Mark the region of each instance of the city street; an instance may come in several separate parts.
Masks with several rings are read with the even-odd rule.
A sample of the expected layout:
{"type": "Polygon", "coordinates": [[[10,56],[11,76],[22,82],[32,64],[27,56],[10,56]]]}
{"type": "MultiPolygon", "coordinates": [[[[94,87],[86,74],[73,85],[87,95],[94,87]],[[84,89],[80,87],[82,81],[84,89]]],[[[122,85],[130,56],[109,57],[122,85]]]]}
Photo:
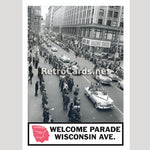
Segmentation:
{"type": "Polygon", "coordinates": [[[48,6],[44,7],[40,6],[28,6],[28,121],[31,122],[124,122],[124,101],[123,97],[124,91],[124,40],[124,6],[48,6]],[[64,74],[60,71],[68,71],[73,72],[80,71],[79,73],[70,75],[68,72],[64,74]],[[46,74],[47,70],[52,72],[54,68],[56,70],[51,74],[46,74]],[[54,72],[59,70],[60,72],[55,74],[54,72]],[[88,74],[89,70],[93,74],[88,74]],[[86,69],[85,73],[82,72],[86,69]]]}
{"type": "MultiPolygon", "coordinates": [[[[91,82],[97,82],[90,76],[86,76],[80,75],[82,76],[73,76],[75,84],[75,85],[78,84],[80,89],[79,96],[81,99],[81,105],[80,103],[81,109],[81,122],[122,122],[123,120],[123,91],[120,89],[114,84],[113,84],[109,86],[108,85],[102,87],[108,91],[108,95],[114,100],[114,108],[107,110],[100,110],[95,108],[93,104],[84,94],[84,88],[90,85],[91,82]]],[[[63,104],[62,93],[60,92],[59,85],[59,77],[55,75],[44,75],[44,79],[46,84],[46,89],[48,97],[48,101],[50,109],[50,113],[55,122],[64,122],[68,121],[68,112],[67,110],[63,110],[63,104]]],[[[37,73],[37,69],[34,69],[33,73],[34,73],[33,81],[33,85],[28,84],[29,92],[29,122],[34,122],[38,121],[41,122],[43,121],[42,116],[43,112],[41,102],[42,104],[42,98],[40,93],[36,98],[34,95],[34,85],[36,80],[38,80],[37,73]]],[[[91,69],[95,66],[92,63],[87,60],[83,58],[78,57],[76,58],[73,51],[67,52],[57,45],[51,42],[51,45],[57,47],[58,51],[59,52],[55,52],[55,56],[59,56],[63,54],[67,55],[72,61],[76,60],[80,66],[85,67],[91,69]]],[[[39,60],[40,58],[39,66],[42,67],[52,68],[51,64],[45,63],[44,62],[44,58],[40,57],[39,60]]],[[[72,103],[73,101],[73,94],[70,94],[71,100],[72,103]]],[[[49,47],[49,51],[51,51],[50,49],[49,47]]]]}

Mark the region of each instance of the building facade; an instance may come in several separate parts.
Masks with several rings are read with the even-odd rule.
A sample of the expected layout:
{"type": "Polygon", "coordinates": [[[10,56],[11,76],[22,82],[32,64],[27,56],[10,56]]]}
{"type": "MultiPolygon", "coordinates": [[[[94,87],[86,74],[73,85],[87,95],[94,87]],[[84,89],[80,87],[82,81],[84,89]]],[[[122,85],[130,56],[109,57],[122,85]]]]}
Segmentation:
{"type": "Polygon", "coordinates": [[[95,48],[98,49],[113,48],[118,50],[116,51],[123,51],[123,25],[124,27],[123,14],[124,10],[122,6],[69,6],[67,7],[57,7],[54,12],[53,30],[54,32],[58,32],[63,34],[67,34],[73,36],[77,38],[82,39],[82,45],[86,47],[91,49],[95,48]]]}
{"type": "Polygon", "coordinates": [[[58,33],[62,33],[62,31],[64,23],[65,11],[67,7],[63,7],[59,6],[61,7],[58,6],[56,7],[54,7],[53,22],[53,31],[58,33]]]}
{"type": "Polygon", "coordinates": [[[34,32],[36,34],[40,31],[41,27],[41,7],[39,6],[28,6],[28,30],[34,32]]]}
{"type": "Polygon", "coordinates": [[[53,25],[53,21],[54,9],[56,7],[50,6],[48,9],[48,13],[46,17],[46,23],[45,27],[46,27],[48,31],[49,29],[49,32],[52,32],[53,25]]]}

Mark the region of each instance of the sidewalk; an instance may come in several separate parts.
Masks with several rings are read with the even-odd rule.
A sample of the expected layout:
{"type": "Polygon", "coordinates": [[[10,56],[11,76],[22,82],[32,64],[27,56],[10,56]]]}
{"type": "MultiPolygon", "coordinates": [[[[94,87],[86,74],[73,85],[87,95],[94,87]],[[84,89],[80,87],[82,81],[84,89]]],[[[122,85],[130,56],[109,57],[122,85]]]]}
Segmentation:
{"type": "Polygon", "coordinates": [[[28,121],[31,122],[42,122],[43,120],[42,113],[43,115],[42,102],[42,97],[39,90],[38,91],[38,96],[35,96],[35,85],[36,81],[38,81],[37,73],[37,69],[34,68],[34,66],[32,67],[33,73],[34,75],[32,80],[32,84],[28,83],[28,121]]]}

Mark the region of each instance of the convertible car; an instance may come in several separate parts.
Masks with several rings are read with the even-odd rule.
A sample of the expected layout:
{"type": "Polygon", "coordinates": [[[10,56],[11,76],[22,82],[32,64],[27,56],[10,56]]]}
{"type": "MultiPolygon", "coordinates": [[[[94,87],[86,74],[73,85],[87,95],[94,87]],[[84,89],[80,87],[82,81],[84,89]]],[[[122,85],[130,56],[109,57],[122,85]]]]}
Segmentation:
{"type": "Polygon", "coordinates": [[[113,100],[109,97],[107,93],[102,87],[98,88],[92,87],[93,88],[89,87],[86,87],[84,91],[84,93],[93,103],[95,107],[95,108],[104,109],[109,109],[113,107],[113,100]]]}
{"type": "Polygon", "coordinates": [[[52,47],[51,50],[51,51],[56,52],[57,52],[57,48],[56,47],[52,47]]]}
{"type": "Polygon", "coordinates": [[[105,74],[100,74],[98,75],[94,75],[93,77],[96,81],[100,81],[101,83],[106,85],[110,85],[112,81],[112,79],[105,74]]]}
{"type": "Polygon", "coordinates": [[[73,72],[73,75],[81,75],[81,69],[77,62],[70,62],[69,69],[72,74],[73,72]]]}
{"type": "Polygon", "coordinates": [[[70,58],[65,55],[61,55],[60,58],[60,60],[64,62],[65,63],[69,63],[70,62],[70,58]]]}

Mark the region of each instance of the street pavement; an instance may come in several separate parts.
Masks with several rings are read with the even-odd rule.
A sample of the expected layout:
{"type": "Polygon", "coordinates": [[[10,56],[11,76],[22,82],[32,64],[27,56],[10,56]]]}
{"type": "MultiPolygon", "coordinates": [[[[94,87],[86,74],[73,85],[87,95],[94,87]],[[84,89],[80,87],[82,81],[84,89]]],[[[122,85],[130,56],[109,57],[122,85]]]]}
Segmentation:
{"type": "MultiPolygon", "coordinates": [[[[118,88],[116,83],[114,83],[110,86],[104,86],[102,87],[108,91],[108,95],[114,100],[114,108],[107,110],[101,110],[95,109],[94,105],[93,104],[84,94],[84,88],[90,85],[90,82],[96,82],[91,76],[85,75],[87,76],[80,75],[82,76],[73,76],[75,84],[75,85],[78,84],[80,89],[79,95],[81,100],[81,122],[122,122],[123,120],[123,91],[118,88]]],[[[45,84],[48,97],[48,102],[50,109],[50,113],[55,122],[68,122],[68,110],[63,110],[63,104],[62,95],[59,88],[59,77],[55,75],[44,75],[45,84]]],[[[34,89],[35,83],[38,79],[37,75],[37,71],[38,70],[33,67],[33,71],[34,75],[33,80],[33,84],[28,84],[28,120],[30,122],[42,122],[43,120],[42,115],[43,111],[42,106],[42,98],[40,92],[36,98],[34,95],[34,89]]],[[[50,43],[54,46],[57,47],[58,51],[59,52],[55,52],[55,55],[59,57],[63,54],[67,55],[71,60],[72,61],[77,61],[79,65],[81,68],[86,67],[92,70],[94,66],[91,62],[81,57],[76,58],[73,51],[67,52],[60,47],[54,43],[50,43]]],[[[44,57],[43,59],[40,55],[40,61],[39,66],[42,67],[52,68],[51,64],[45,63],[44,62],[44,57]]],[[[72,103],[73,101],[73,94],[70,93],[71,101],[72,103]]],[[[49,47],[48,49],[50,51],[51,51],[49,47]]]]}

